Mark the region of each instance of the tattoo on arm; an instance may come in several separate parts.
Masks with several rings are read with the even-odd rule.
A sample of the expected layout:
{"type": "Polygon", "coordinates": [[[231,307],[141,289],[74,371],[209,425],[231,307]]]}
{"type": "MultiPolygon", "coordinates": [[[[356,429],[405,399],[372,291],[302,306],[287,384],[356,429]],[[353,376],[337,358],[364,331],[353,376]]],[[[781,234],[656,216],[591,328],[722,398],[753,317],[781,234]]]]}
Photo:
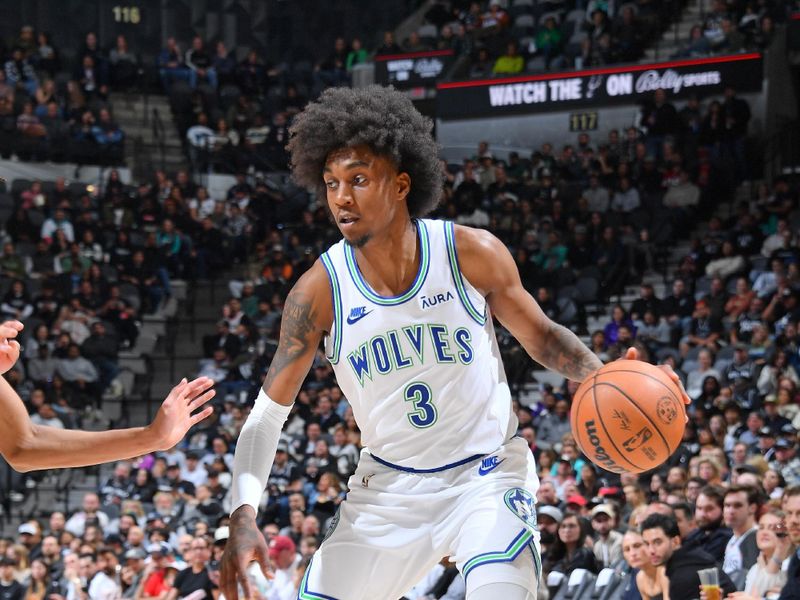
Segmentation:
{"type": "Polygon", "coordinates": [[[554,322],[548,330],[545,338],[542,342],[542,351],[537,360],[546,367],[554,370],[568,379],[576,381],[582,381],[591,373],[602,366],[602,362],[580,340],[572,331],[554,322]]]}
{"type": "Polygon", "coordinates": [[[282,313],[281,330],[279,344],[268,371],[263,388],[268,389],[280,372],[288,365],[307,352],[309,348],[313,343],[309,338],[315,326],[315,315],[311,303],[311,298],[302,292],[293,290],[287,298],[282,313]]]}

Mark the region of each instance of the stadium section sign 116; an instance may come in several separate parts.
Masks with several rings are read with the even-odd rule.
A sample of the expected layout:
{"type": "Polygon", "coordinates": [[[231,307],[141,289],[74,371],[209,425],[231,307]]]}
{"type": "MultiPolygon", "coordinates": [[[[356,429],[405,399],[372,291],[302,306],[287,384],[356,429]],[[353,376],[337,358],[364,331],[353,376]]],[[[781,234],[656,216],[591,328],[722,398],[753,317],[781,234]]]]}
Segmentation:
{"type": "Polygon", "coordinates": [[[757,53],[737,55],[685,60],[534,75],[454,82],[445,82],[437,84],[437,117],[445,120],[472,117],[488,117],[569,109],[577,107],[600,107],[615,104],[635,104],[650,97],[657,88],[664,88],[670,97],[685,97],[691,94],[702,96],[718,94],[729,84],[740,92],[761,91],[763,76],[762,56],[757,53]]]}
{"type": "Polygon", "coordinates": [[[454,59],[454,50],[438,50],[431,51],[379,56],[374,57],[376,82],[384,85],[391,84],[398,88],[402,88],[422,86],[433,87],[438,79],[442,77],[454,59]]]}

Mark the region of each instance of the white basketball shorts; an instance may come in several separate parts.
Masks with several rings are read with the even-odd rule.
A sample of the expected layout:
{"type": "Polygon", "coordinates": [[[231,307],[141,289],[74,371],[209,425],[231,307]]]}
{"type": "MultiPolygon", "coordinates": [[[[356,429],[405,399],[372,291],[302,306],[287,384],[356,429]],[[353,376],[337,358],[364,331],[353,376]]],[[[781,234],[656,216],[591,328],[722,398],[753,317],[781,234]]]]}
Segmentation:
{"type": "Polygon", "coordinates": [[[541,571],[539,536],[536,526],[535,500],[538,482],[533,456],[522,438],[514,438],[492,454],[435,472],[403,472],[363,451],[356,473],[349,480],[349,492],[301,583],[298,598],[304,600],[396,600],[420,581],[437,562],[446,557],[455,562],[465,579],[468,591],[497,581],[517,584],[530,590],[534,596],[541,571]],[[517,565],[524,564],[525,568],[509,568],[512,561],[517,565]]]}

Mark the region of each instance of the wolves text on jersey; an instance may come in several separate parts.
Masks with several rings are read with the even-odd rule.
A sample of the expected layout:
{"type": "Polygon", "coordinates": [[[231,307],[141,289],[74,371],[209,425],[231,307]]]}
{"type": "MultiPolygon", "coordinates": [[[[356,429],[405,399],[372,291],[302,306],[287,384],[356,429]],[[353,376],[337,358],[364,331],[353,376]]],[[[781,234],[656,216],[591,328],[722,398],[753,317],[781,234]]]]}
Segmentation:
{"type": "Polygon", "coordinates": [[[404,327],[400,330],[392,330],[376,335],[351,352],[347,357],[348,362],[362,387],[366,378],[373,380],[374,374],[385,375],[397,370],[424,363],[426,347],[433,351],[433,359],[440,364],[470,364],[474,357],[471,334],[467,328],[459,327],[451,333],[446,325],[438,324],[417,324],[404,327]]]}

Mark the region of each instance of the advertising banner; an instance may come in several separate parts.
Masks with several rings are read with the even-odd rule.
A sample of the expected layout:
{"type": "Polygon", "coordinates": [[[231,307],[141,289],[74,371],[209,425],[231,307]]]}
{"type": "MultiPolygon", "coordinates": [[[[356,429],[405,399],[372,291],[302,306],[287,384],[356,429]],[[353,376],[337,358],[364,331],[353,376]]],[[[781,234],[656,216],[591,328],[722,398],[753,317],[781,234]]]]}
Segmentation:
{"type": "Polygon", "coordinates": [[[398,88],[434,86],[437,80],[442,78],[454,59],[454,50],[438,50],[394,55],[377,56],[374,58],[375,66],[375,83],[386,85],[391,84],[398,88]]]}
{"type": "Polygon", "coordinates": [[[721,93],[726,86],[732,86],[740,93],[761,91],[763,79],[762,56],[758,53],[743,54],[633,65],[534,75],[441,83],[437,84],[437,117],[444,120],[480,117],[490,117],[538,112],[571,110],[575,108],[594,108],[619,104],[635,104],[651,97],[656,88],[664,88],[670,98],[686,97],[692,94],[703,96],[721,93]]]}

